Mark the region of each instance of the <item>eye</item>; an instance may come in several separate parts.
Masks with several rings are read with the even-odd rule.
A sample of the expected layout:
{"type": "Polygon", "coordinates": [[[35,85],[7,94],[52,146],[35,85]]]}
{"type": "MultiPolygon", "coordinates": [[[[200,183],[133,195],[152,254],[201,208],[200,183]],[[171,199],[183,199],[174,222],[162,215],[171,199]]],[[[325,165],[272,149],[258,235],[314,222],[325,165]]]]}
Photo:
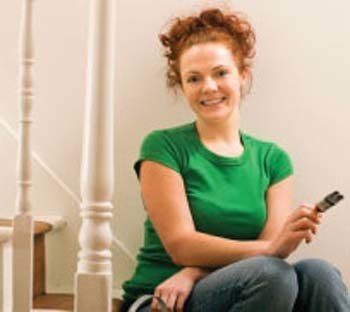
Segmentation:
{"type": "Polygon", "coordinates": [[[189,78],[188,76],[187,82],[190,83],[195,83],[199,81],[199,77],[195,76],[190,76],[189,78]]]}
{"type": "Polygon", "coordinates": [[[217,76],[220,77],[222,77],[228,74],[228,71],[226,70],[220,70],[217,72],[217,76]]]}

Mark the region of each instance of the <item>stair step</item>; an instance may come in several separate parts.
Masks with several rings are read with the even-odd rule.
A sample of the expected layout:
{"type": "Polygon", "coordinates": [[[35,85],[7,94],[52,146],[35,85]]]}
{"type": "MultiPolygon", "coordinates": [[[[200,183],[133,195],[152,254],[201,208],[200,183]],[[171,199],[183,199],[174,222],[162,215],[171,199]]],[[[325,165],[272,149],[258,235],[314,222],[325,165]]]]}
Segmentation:
{"type": "Polygon", "coordinates": [[[68,310],[58,310],[54,309],[56,310],[50,309],[33,309],[30,311],[35,312],[71,312],[68,310]]]}
{"type": "MultiPolygon", "coordinates": [[[[74,308],[74,296],[70,294],[46,294],[45,279],[45,233],[57,230],[65,226],[65,221],[60,217],[34,217],[34,265],[33,296],[34,294],[32,312],[72,312],[74,308]]],[[[0,239],[4,242],[8,241],[12,235],[11,228],[13,224],[13,221],[9,219],[0,219],[0,239]]],[[[119,312],[122,301],[115,298],[112,305],[113,307],[112,312],[119,312]]]]}
{"type": "MultiPolygon", "coordinates": [[[[66,222],[62,217],[58,216],[34,216],[34,234],[36,235],[40,234],[44,234],[50,231],[55,231],[62,228],[66,225],[66,222]]],[[[13,221],[12,219],[4,218],[0,218],[0,227],[12,227],[13,225],[13,221]]]]}
{"type": "MultiPolygon", "coordinates": [[[[33,309],[46,309],[51,312],[58,310],[69,311],[73,311],[74,300],[74,296],[69,294],[47,294],[35,297],[33,301],[33,309]]],[[[120,299],[115,298],[113,301],[113,312],[117,312],[120,311],[120,307],[122,302],[120,299]]],[[[41,311],[43,310],[38,310],[41,311]]]]}
{"type": "MultiPolygon", "coordinates": [[[[45,278],[46,271],[45,248],[45,234],[59,229],[65,226],[66,223],[62,217],[56,216],[51,216],[45,217],[34,217],[33,227],[34,231],[33,270],[33,297],[42,295],[46,293],[46,276],[45,278]]],[[[10,240],[12,236],[12,232],[13,220],[1,218],[0,221],[0,237],[1,241],[5,242],[10,240]]]]}
{"type": "MultiPolygon", "coordinates": [[[[53,227],[49,224],[41,221],[35,221],[34,224],[34,234],[36,235],[43,234],[50,231],[52,228],[53,227]]],[[[13,225],[13,220],[5,219],[0,219],[0,226],[3,227],[12,227],[13,225]]]]}
{"type": "Polygon", "coordinates": [[[45,294],[38,296],[34,297],[33,302],[33,307],[36,309],[57,309],[73,311],[73,295],[65,294],[45,294]]]}

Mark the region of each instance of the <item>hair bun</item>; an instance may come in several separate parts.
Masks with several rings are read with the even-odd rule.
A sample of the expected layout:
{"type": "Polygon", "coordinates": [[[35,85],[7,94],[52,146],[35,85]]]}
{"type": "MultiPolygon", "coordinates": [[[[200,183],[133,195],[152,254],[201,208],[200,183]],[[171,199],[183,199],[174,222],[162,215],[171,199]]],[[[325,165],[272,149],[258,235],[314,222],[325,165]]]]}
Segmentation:
{"type": "Polygon", "coordinates": [[[218,9],[211,9],[202,12],[199,17],[206,25],[214,27],[219,27],[223,26],[223,22],[225,19],[225,18],[222,12],[218,9]]]}

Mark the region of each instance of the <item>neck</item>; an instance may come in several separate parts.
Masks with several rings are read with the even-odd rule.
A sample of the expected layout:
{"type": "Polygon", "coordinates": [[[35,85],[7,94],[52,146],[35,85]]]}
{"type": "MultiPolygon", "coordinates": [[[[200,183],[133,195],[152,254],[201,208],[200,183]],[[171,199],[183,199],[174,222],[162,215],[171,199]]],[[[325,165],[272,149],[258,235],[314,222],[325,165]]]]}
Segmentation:
{"type": "Polygon", "coordinates": [[[217,122],[207,122],[200,119],[197,120],[196,123],[197,130],[202,141],[207,142],[222,142],[228,144],[240,143],[239,128],[239,119],[238,115],[235,115],[234,118],[230,118],[224,122],[223,121],[217,122]]]}

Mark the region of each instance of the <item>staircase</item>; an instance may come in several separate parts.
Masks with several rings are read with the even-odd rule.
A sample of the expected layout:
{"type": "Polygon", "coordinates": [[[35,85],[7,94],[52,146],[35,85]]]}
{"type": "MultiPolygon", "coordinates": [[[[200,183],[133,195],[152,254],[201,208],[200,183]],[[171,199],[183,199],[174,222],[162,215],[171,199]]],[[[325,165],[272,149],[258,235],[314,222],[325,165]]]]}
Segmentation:
{"type": "MultiPolygon", "coordinates": [[[[13,220],[2,220],[0,230],[0,247],[4,253],[4,308],[4,312],[23,311],[27,312],[36,309],[59,309],[72,312],[73,306],[77,312],[110,312],[112,308],[112,257],[111,246],[113,239],[111,228],[111,221],[113,217],[114,165],[114,118],[113,73],[114,1],[110,0],[89,0],[88,52],[85,127],[84,131],[81,176],[81,225],[78,240],[80,249],[78,253],[77,270],[74,285],[74,301],[72,295],[47,294],[45,282],[45,235],[55,229],[51,223],[33,219],[31,208],[32,166],[31,127],[33,120],[34,94],[35,96],[33,66],[35,62],[33,35],[33,0],[22,0],[20,28],[19,63],[19,100],[20,106],[19,117],[18,148],[16,172],[16,197],[13,220]]],[[[115,301],[113,308],[116,312],[121,301],[115,301]]]]}
{"type": "MultiPolygon", "coordinates": [[[[34,246],[33,273],[34,271],[33,280],[33,305],[34,311],[42,312],[45,311],[51,312],[58,311],[73,311],[74,297],[72,294],[48,294],[46,291],[46,263],[45,238],[46,234],[60,229],[66,225],[62,218],[58,217],[43,217],[41,218],[35,218],[34,225],[34,246]]],[[[0,219],[0,229],[10,233],[13,221],[9,219],[0,219]]],[[[118,299],[113,299],[113,312],[118,312],[122,301],[118,299]]]]}

